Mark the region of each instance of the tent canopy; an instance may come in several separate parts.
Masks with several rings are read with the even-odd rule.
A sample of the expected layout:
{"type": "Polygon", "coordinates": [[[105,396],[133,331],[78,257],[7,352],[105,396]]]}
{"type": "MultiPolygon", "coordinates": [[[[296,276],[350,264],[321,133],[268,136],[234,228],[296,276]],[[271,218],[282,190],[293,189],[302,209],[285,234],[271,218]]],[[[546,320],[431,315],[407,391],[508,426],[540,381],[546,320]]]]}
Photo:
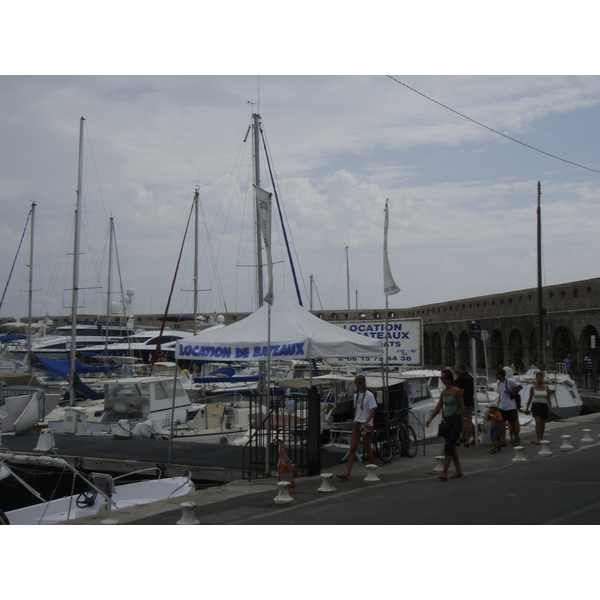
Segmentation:
{"type": "MultiPolygon", "coordinates": [[[[326,358],[378,358],[382,356],[383,350],[381,341],[348,331],[318,318],[282,293],[275,297],[271,310],[270,359],[286,360],[326,358]]],[[[267,359],[269,355],[268,330],[268,305],[264,304],[261,308],[242,320],[217,330],[205,330],[196,336],[178,341],[176,347],[176,359],[253,362],[267,359]]]]}

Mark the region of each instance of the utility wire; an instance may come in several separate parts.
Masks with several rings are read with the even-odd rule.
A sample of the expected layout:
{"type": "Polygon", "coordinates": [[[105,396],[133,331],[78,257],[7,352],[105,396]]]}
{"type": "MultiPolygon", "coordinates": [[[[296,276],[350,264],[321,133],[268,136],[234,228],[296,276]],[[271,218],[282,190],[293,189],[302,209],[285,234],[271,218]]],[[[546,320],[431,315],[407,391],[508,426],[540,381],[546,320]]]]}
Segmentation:
{"type": "Polygon", "coordinates": [[[600,170],[595,169],[588,167],[579,164],[562,158],[539,149],[520,141],[481,123],[451,108],[400,81],[400,80],[388,75],[387,77],[399,84],[422,96],[427,99],[452,112],[463,118],[468,120],[492,132],[521,145],[555,159],[593,172],[600,173],[600,170]]]}

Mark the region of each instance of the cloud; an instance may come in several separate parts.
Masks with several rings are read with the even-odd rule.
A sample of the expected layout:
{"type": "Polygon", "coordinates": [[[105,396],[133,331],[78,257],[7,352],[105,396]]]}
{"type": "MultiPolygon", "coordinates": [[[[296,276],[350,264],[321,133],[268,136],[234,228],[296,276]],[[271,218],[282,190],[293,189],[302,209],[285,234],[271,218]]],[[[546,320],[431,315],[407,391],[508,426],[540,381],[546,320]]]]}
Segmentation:
{"type": "MultiPolygon", "coordinates": [[[[36,311],[67,314],[77,167],[79,116],[85,116],[83,205],[85,229],[84,281],[90,288],[101,285],[104,289],[85,292],[85,309],[102,311],[106,301],[106,242],[110,215],[114,216],[123,285],[135,289],[135,311],[160,312],[165,308],[195,189],[199,186],[202,206],[200,288],[202,311],[249,310],[255,305],[251,137],[244,141],[253,110],[260,110],[271,165],[261,156],[261,186],[271,190],[269,167],[275,175],[289,240],[305,303],[312,273],[325,308],[339,309],[347,304],[345,249],[348,245],[351,297],[373,309],[385,303],[382,290],[382,239],[384,203],[389,198],[390,220],[389,250],[391,269],[403,292],[389,299],[395,306],[405,307],[535,286],[535,242],[537,181],[542,180],[544,251],[548,284],[597,276],[593,262],[580,259],[597,249],[598,175],[528,149],[465,119],[384,76],[152,77],[79,77],[3,77],[0,96],[4,111],[0,119],[0,175],[1,179],[0,278],[6,282],[32,199],[37,202],[38,257],[34,262],[36,311]]],[[[588,166],[600,165],[596,149],[600,77],[397,76],[400,80],[459,112],[531,145],[588,166]]],[[[191,310],[193,228],[191,224],[175,288],[171,311],[191,310]]],[[[26,314],[26,250],[22,249],[0,316],[26,314]]],[[[285,243],[276,213],[274,239],[276,288],[295,295],[285,243]]]]}

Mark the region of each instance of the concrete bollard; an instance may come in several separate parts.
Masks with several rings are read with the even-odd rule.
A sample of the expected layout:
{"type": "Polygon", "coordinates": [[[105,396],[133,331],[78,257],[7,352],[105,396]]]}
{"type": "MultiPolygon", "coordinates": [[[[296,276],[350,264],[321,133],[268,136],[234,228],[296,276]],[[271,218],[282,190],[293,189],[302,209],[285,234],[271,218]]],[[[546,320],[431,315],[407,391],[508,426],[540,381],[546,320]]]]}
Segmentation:
{"type": "Polygon", "coordinates": [[[594,443],[593,439],[591,437],[591,430],[589,429],[584,429],[583,432],[583,436],[581,440],[582,445],[583,444],[589,444],[594,443]]]}
{"type": "Polygon", "coordinates": [[[33,450],[36,452],[44,452],[44,453],[56,448],[54,440],[53,432],[48,429],[42,429],[39,434],[37,445],[33,450]]]}
{"type": "Polygon", "coordinates": [[[435,457],[436,463],[436,465],[433,470],[434,473],[443,472],[443,470],[444,456],[437,456],[435,457]]]}
{"type": "Polygon", "coordinates": [[[573,449],[574,448],[570,442],[571,436],[569,435],[564,435],[560,437],[563,441],[559,449],[562,451],[569,451],[573,449]]]}
{"type": "Polygon", "coordinates": [[[182,509],[182,518],[175,524],[180,525],[197,525],[201,523],[195,518],[194,511],[197,505],[193,502],[184,502],[179,505],[182,509]]]}
{"type": "Polygon", "coordinates": [[[331,473],[321,473],[321,477],[322,481],[321,486],[318,490],[318,492],[323,493],[334,492],[337,490],[332,486],[332,482],[333,474],[331,473]]]}
{"type": "Polygon", "coordinates": [[[511,462],[526,462],[527,460],[524,456],[524,447],[522,446],[517,446],[513,448],[515,451],[515,455],[511,462]]]}
{"type": "Polygon", "coordinates": [[[541,443],[541,448],[539,452],[538,451],[538,456],[543,457],[548,457],[553,455],[553,453],[550,449],[549,446],[551,442],[550,440],[541,440],[540,445],[541,443]]]}
{"type": "Polygon", "coordinates": [[[277,483],[278,489],[278,495],[274,499],[274,504],[282,504],[294,502],[294,500],[289,494],[289,489],[292,483],[288,481],[281,481],[277,483]]]}
{"type": "Polygon", "coordinates": [[[368,464],[364,466],[367,470],[367,476],[362,480],[365,482],[376,482],[381,480],[376,476],[377,465],[373,464],[368,464]]]}

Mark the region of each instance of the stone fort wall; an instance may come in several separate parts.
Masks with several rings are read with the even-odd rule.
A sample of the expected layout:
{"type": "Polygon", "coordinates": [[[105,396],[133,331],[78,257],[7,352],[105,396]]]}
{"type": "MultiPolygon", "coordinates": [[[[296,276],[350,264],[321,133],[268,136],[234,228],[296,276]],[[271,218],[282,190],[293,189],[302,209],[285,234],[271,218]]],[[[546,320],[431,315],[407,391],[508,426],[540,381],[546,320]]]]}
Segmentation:
{"type": "MultiPolygon", "coordinates": [[[[540,367],[544,359],[538,355],[538,288],[520,290],[401,309],[389,309],[389,319],[420,318],[423,324],[424,364],[432,366],[452,366],[458,362],[464,362],[471,368],[471,352],[470,325],[473,321],[490,334],[485,349],[482,340],[477,340],[477,368],[486,367],[494,369],[499,366],[512,364],[518,369],[527,369],[532,363],[540,367]]],[[[572,354],[576,373],[582,369],[583,358],[587,353],[596,362],[600,362],[600,277],[562,284],[547,286],[543,290],[545,353],[546,366],[563,361],[567,354],[572,354]]],[[[357,310],[312,310],[316,316],[330,322],[385,319],[385,308],[357,310]]],[[[161,328],[163,315],[136,315],[136,326],[161,328]]],[[[169,317],[167,328],[191,329],[192,314],[169,317]]],[[[248,316],[247,312],[219,314],[226,325],[248,316]]],[[[51,317],[55,326],[69,323],[69,317],[51,317]]],[[[204,315],[206,325],[216,322],[218,315],[204,315]]],[[[80,320],[95,321],[97,315],[80,315],[80,320]]]]}

